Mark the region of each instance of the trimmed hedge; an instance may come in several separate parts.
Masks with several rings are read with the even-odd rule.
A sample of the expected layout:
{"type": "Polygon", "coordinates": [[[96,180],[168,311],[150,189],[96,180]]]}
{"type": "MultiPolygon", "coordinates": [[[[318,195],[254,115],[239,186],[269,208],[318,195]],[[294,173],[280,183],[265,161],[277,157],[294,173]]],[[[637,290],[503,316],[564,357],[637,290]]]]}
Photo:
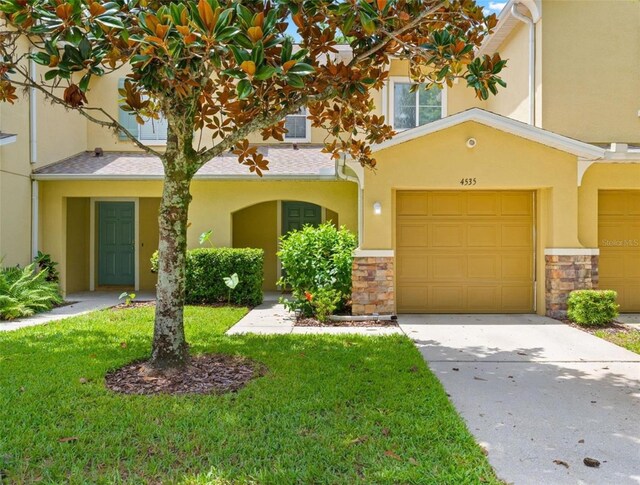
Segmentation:
{"type": "Polygon", "coordinates": [[[619,306],[616,302],[617,298],[617,292],[610,290],[577,290],[570,293],[568,300],[568,308],[567,315],[570,320],[580,325],[587,326],[602,326],[612,322],[619,314],[619,306]]]}
{"type": "MultiPolygon", "coordinates": [[[[200,248],[187,251],[186,288],[186,302],[190,304],[208,304],[226,302],[229,294],[229,289],[222,279],[237,272],[239,279],[239,284],[231,293],[231,302],[235,304],[253,306],[259,305],[263,300],[262,288],[264,268],[264,253],[263,249],[243,248],[200,248]]],[[[157,269],[157,251],[152,258],[152,268],[157,269]]]]}

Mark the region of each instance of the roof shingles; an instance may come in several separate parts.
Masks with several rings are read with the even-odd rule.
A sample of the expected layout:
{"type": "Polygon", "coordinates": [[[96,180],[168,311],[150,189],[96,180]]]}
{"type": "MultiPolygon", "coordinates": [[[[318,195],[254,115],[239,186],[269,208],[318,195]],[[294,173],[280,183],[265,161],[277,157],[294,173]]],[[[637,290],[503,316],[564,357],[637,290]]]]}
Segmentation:
{"type": "MultiPolygon", "coordinates": [[[[162,178],[163,173],[162,163],[158,157],[141,152],[107,152],[98,157],[92,152],[85,152],[41,168],[35,171],[35,178],[80,178],[151,179],[162,178]]],[[[268,171],[264,171],[264,178],[297,178],[326,178],[335,176],[335,165],[329,154],[323,153],[321,146],[300,146],[295,150],[292,145],[261,146],[259,150],[270,162],[268,171]]],[[[239,163],[237,156],[231,153],[227,153],[209,160],[198,172],[195,178],[258,178],[255,174],[250,172],[248,167],[239,163]]]]}

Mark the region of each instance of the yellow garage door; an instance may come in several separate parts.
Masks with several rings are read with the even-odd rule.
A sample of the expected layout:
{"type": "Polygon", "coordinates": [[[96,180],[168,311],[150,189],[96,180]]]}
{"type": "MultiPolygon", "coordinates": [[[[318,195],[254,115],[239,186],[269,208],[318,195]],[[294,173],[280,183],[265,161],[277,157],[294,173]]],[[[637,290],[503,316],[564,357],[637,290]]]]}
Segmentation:
{"type": "Polygon", "coordinates": [[[621,312],[640,312],[640,191],[599,191],[599,246],[600,250],[599,267],[599,288],[604,289],[612,289],[617,291],[621,312]]]}
{"type": "Polygon", "coordinates": [[[534,195],[528,191],[480,191],[476,192],[442,191],[399,191],[397,195],[396,259],[397,263],[397,299],[399,312],[452,313],[532,313],[534,306],[534,195]]]}

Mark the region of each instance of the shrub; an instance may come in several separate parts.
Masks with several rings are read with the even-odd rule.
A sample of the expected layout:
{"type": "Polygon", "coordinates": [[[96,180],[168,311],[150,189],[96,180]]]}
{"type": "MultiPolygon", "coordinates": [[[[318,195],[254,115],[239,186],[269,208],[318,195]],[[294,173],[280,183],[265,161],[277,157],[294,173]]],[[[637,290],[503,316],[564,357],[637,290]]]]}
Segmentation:
{"type": "MultiPolygon", "coordinates": [[[[261,304],[263,297],[262,289],[263,277],[264,253],[262,249],[242,248],[200,248],[187,251],[186,288],[186,302],[192,304],[208,304],[226,302],[229,295],[229,289],[223,279],[234,273],[238,275],[239,283],[232,293],[230,299],[232,303],[242,305],[255,306],[261,304]]],[[[158,266],[158,255],[156,250],[151,259],[152,269],[156,273],[158,266]]]]}
{"type": "Polygon", "coordinates": [[[50,310],[54,305],[62,303],[63,299],[60,295],[58,284],[47,280],[48,276],[48,271],[36,271],[36,264],[32,263],[24,268],[12,268],[0,269],[0,319],[11,320],[16,318],[27,317],[39,312],[50,310]]]}
{"type": "Polygon", "coordinates": [[[335,311],[342,298],[341,293],[333,289],[327,288],[320,288],[314,294],[310,295],[310,303],[314,313],[318,320],[323,323],[327,321],[329,316],[333,314],[335,311]]]}
{"type": "Polygon", "coordinates": [[[36,263],[36,264],[39,271],[47,271],[47,275],[46,280],[52,282],[59,283],[59,273],[56,267],[58,263],[54,261],[49,254],[38,251],[37,255],[32,262],[36,263]]]}
{"type": "Polygon", "coordinates": [[[578,290],[573,292],[569,295],[568,302],[568,310],[567,315],[570,320],[581,325],[588,326],[600,326],[605,325],[613,321],[619,314],[618,310],[620,306],[616,303],[617,295],[616,291],[611,290],[578,290]]]}
{"type": "Polygon", "coordinates": [[[282,262],[283,276],[278,284],[292,289],[292,300],[284,303],[291,310],[300,309],[305,316],[318,315],[318,306],[313,304],[313,298],[327,298],[331,302],[337,294],[337,300],[332,311],[344,309],[351,297],[353,252],[357,245],[356,236],[345,228],[336,229],[330,222],[317,227],[307,226],[300,230],[290,232],[281,238],[281,248],[278,254],[282,262]],[[332,295],[327,294],[328,290],[332,290],[332,295]]]}

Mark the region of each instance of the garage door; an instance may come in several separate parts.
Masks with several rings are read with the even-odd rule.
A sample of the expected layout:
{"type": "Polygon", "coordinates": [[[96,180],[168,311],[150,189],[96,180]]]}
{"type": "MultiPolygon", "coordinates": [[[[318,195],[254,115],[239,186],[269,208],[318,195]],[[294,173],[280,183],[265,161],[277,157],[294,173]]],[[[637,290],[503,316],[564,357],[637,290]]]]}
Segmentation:
{"type": "Polygon", "coordinates": [[[640,191],[600,191],[599,196],[599,245],[600,249],[599,268],[599,288],[604,289],[612,289],[618,291],[618,300],[621,306],[621,311],[628,312],[640,312],[640,191]]]}
{"type": "Polygon", "coordinates": [[[533,311],[534,303],[534,197],[532,192],[524,191],[459,192],[455,191],[401,191],[397,193],[396,218],[397,299],[399,312],[452,313],[527,313],[533,311]]]}

